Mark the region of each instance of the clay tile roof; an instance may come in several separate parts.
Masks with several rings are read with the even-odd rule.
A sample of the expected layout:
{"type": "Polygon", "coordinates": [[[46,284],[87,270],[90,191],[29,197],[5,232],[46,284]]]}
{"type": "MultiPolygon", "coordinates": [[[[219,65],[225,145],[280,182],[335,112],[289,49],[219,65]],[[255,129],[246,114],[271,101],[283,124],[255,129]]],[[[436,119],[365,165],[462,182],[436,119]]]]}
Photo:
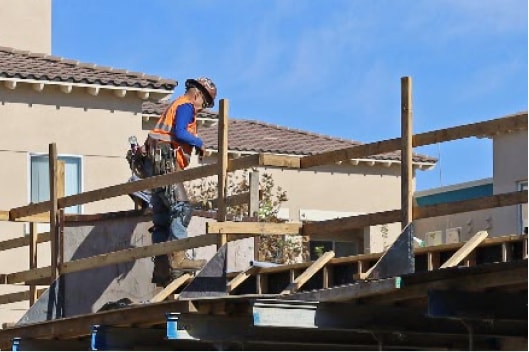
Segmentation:
{"type": "MultiPolygon", "coordinates": [[[[361,142],[332,137],[305,131],[265,123],[253,120],[230,118],[228,133],[229,150],[233,151],[298,155],[311,155],[327,151],[336,150],[362,144],[361,142]]],[[[203,140],[207,149],[218,150],[218,125],[201,125],[198,131],[199,135],[203,140]]],[[[166,102],[162,103],[143,102],[143,114],[161,114],[170,103],[166,102]]],[[[393,160],[400,161],[400,151],[371,156],[365,159],[386,160],[393,160]]],[[[434,163],[438,160],[427,155],[414,154],[413,158],[414,162],[434,163]]],[[[218,118],[217,113],[207,111],[199,113],[198,118],[218,118]]]]}
{"type": "Polygon", "coordinates": [[[172,90],[176,87],[177,81],[125,70],[101,66],[91,63],[81,63],[77,61],[50,55],[19,50],[0,46],[0,78],[9,78],[28,79],[63,82],[117,86],[127,88],[138,88],[172,90]]]}

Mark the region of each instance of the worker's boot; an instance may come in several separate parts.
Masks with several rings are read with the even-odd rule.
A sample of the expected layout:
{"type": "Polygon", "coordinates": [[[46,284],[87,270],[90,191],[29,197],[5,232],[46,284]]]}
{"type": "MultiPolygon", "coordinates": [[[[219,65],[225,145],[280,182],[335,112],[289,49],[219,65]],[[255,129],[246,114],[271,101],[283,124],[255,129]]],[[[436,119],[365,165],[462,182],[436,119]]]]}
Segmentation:
{"type": "Polygon", "coordinates": [[[151,282],[156,284],[158,286],[165,287],[171,280],[171,268],[168,256],[166,255],[162,255],[154,257],[154,265],[153,274],[151,282]]]}
{"type": "Polygon", "coordinates": [[[178,251],[171,254],[170,255],[171,277],[173,280],[183,275],[184,273],[191,272],[193,273],[202,269],[206,263],[206,260],[200,259],[196,260],[188,257],[185,251],[178,251]]]}

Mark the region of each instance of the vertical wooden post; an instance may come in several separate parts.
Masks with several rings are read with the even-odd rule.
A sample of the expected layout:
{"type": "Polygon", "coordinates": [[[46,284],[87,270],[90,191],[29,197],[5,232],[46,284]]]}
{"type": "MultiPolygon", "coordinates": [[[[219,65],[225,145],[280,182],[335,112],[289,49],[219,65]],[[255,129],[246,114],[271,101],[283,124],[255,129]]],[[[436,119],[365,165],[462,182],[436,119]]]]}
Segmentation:
{"type": "MultiPolygon", "coordinates": [[[[31,221],[30,226],[30,235],[29,258],[29,265],[30,269],[37,269],[37,242],[38,234],[37,223],[31,221]]],[[[32,284],[29,288],[30,295],[29,300],[30,307],[36,302],[37,298],[37,294],[36,285],[32,284]]]]}
{"type": "MultiPolygon", "coordinates": [[[[219,112],[218,119],[219,121],[218,130],[218,199],[217,222],[223,222],[226,220],[226,184],[228,160],[228,110],[229,104],[227,99],[220,99],[219,104],[219,112]]],[[[227,242],[226,234],[219,234],[217,249],[218,249],[227,242]]]]}
{"type": "Polygon", "coordinates": [[[57,176],[57,151],[55,142],[54,143],[49,144],[49,171],[50,193],[51,208],[50,211],[50,236],[51,258],[51,283],[59,276],[58,267],[58,234],[57,223],[58,217],[57,176]]]}
{"type": "Polygon", "coordinates": [[[412,82],[411,77],[402,77],[401,80],[401,163],[401,200],[402,204],[401,217],[401,226],[403,230],[413,219],[412,208],[413,210],[413,161],[412,156],[413,150],[412,137],[413,139],[412,126],[412,82]]]}
{"type": "MultiPolygon", "coordinates": [[[[259,171],[252,171],[249,175],[249,192],[248,215],[250,217],[258,217],[259,207],[259,171]]],[[[257,234],[254,238],[254,260],[259,261],[259,253],[260,239],[257,234]]]]}

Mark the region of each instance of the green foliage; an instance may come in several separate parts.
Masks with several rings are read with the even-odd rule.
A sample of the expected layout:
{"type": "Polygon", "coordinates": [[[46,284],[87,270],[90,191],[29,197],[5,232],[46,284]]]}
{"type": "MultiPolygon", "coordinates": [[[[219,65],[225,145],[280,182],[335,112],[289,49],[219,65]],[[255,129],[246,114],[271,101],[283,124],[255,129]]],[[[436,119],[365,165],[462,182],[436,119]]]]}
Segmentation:
{"type": "MultiPolygon", "coordinates": [[[[279,236],[259,236],[259,256],[256,260],[278,263],[291,263],[299,261],[300,255],[304,261],[309,257],[307,239],[300,236],[296,236],[278,235],[279,236]]],[[[284,221],[278,218],[277,215],[282,203],[288,200],[287,193],[282,187],[276,186],[273,178],[270,173],[265,172],[260,175],[259,186],[261,198],[259,202],[259,208],[258,215],[259,221],[280,223],[284,221]]],[[[186,186],[191,202],[198,205],[204,210],[212,210],[213,208],[211,200],[217,198],[218,191],[216,178],[210,177],[194,181],[186,184],[186,186]]],[[[249,170],[244,170],[241,172],[228,174],[226,186],[227,190],[227,195],[236,195],[249,191],[249,170]]],[[[248,204],[238,205],[231,206],[227,203],[227,214],[239,219],[248,214],[248,204]]]]}

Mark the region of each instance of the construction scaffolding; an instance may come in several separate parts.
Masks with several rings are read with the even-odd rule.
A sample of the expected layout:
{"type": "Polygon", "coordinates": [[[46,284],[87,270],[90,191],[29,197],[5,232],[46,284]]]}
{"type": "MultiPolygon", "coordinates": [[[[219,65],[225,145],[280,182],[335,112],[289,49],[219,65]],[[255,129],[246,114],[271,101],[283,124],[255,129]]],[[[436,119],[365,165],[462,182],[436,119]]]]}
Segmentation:
{"type": "Polygon", "coordinates": [[[411,78],[403,77],[401,81],[401,137],[303,157],[261,154],[228,159],[228,101],[222,98],[219,105],[219,150],[217,163],[68,196],[61,196],[58,191],[59,170],[56,145],[50,143],[50,200],[0,211],[0,221],[30,222],[30,236],[0,242],[0,251],[29,246],[30,270],[0,274],[0,284],[20,284],[30,286],[28,291],[0,296],[0,304],[29,300],[31,307],[24,321],[0,329],[0,348],[18,350],[73,349],[348,349],[527,349],[527,235],[510,234],[489,239],[487,232],[478,232],[467,242],[420,248],[413,247],[413,220],[527,203],[527,190],[463,201],[419,207],[413,204],[412,150],[416,147],[476,136],[480,137],[527,129],[527,113],[417,134],[412,133],[411,78]],[[226,180],[228,172],[262,166],[302,169],[391,152],[401,149],[401,209],[309,223],[278,223],[256,222],[253,217],[258,190],[255,185],[245,194],[227,197],[226,180]],[[138,218],[138,224],[148,221],[148,212],[139,210],[104,214],[80,215],[63,214],[65,208],[163,186],[217,175],[218,181],[216,222],[207,223],[203,235],[158,244],[132,245],[125,249],[75,258],[65,252],[65,232],[81,224],[107,224],[127,218],[138,218]],[[69,274],[146,259],[159,255],[216,244],[218,252],[197,276],[184,275],[146,301],[129,303],[117,309],[66,316],[63,309],[71,297],[64,293],[65,281],[69,274]],[[291,234],[309,236],[333,233],[401,221],[402,233],[386,252],[337,258],[331,250],[312,262],[266,267],[256,263],[247,270],[235,273],[226,272],[227,243],[243,238],[291,234]],[[228,222],[227,205],[250,203],[247,221],[228,222]],[[51,242],[51,262],[49,266],[37,268],[37,244],[51,242]],[[37,233],[38,222],[50,223],[50,232],[37,233]],[[46,289],[37,289],[37,285],[51,285],[46,289]]]}

